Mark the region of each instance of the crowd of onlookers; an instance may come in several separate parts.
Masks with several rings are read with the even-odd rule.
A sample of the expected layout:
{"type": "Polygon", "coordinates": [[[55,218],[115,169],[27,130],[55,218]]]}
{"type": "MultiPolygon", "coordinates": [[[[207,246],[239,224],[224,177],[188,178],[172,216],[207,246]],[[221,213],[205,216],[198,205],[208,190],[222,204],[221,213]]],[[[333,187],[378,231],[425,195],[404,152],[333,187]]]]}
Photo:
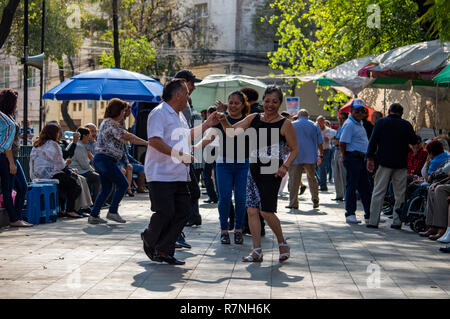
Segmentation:
{"type": "MultiPolygon", "coordinates": [[[[423,196],[422,207],[427,227],[419,235],[444,243],[450,243],[450,168],[449,137],[444,135],[425,141],[415,134],[410,123],[402,119],[403,108],[397,102],[391,105],[387,116],[375,111],[369,121],[369,113],[362,99],[353,99],[349,113],[343,112],[338,113],[338,124],[333,129],[332,124],[321,115],[311,122],[307,109],[303,109],[293,116],[283,111],[281,116],[292,121],[299,150],[295,160],[285,169],[289,172],[282,179],[277,193],[284,197],[286,185],[289,193],[289,209],[299,209],[298,197],[309,187],[314,210],[320,206],[319,192],[327,192],[329,182],[334,181],[336,194],[335,201],[345,201],[345,222],[358,224],[362,222],[356,218],[357,200],[362,201],[366,226],[370,228],[378,228],[381,212],[393,219],[391,228],[398,229],[409,220],[405,219],[412,199],[418,196],[423,196]],[[307,174],[308,187],[302,183],[302,172],[307,174]]],[[[134,197],[134,192],[146,193],[144,166],[130,155],[129,143],[147,145],[147,141],[141,140],[124,129],[124,119],[130,115],[130,105],[114,99],[108,106],[100,136],[96,126],[91,123],[77,129],[70,141],[63,139],[61,127],[57,122],[48,122],[33,142],[30,158],[30,176],[33,181],[57,180],[61,216],[74,218],[89,217],[89,223],[105,223],[98,215],[99,208],[114,205],[107,217],[118,222],[126,222],[117,213],[117,206],[124,194],[134,197]],[[116,158],[121,175],[108,172],[108,161],[116,158]]],[[[242,243],[242,233],[250,233],[248,207],[248,191],[249,153],[242,154],[244,161],[240,162],[236,156],[239,152],[235,148],[233,163],[208,161],[191,165],[190,174],[196,175],[195,181],[201,180],[208,196],[206,203],[218,203],[222,244],[230,243],[228,231],[236,228],[234,242],[242,243]]],[[[27,181],[17,159],[21,138],[25,138],[13,116],[17,107],[17,91],[6,89],[0,92],[0,166],[3,201],[10,218],[11,226],[32,227],[21,215],[25,199],[27,181]],[[16,192],[13,202],[11,194],[13,187],[16,192]]],[[[219,103],[200,114],[204,122],[217,111],[227,110],[227,125],[239,123],[253,113],[263,114],[264,109],[258,102],[258,94],[254,89],[246,88],[231,93],[226,104],[219,103]]],[[[209,148],[209,155],[227,159],[227,141],[232,144],[233,138],[227,137],[221,123],[206,130],[201,140],[197,140],[194,149],[209,148]]],[[[262,236],[264,234],[264,219],[259,215],[262,236]]],[[[187,225],[202,223],[190,220],[187,225]]],[[[198,212],[198,195],[195,200],[198,212]]],[[[282,158],[287,160],[288,152],[282,158]]]]}
{"type": "MultiPolygon", "coordinates": [[[[59,216],[73,218],[90,217],[92,207],[101,189],[102,179],[93,164],[94,157],[97,152],[96,145],[98,131],[96,125],[90,123],[78,128],[72,135],[71,139],[64,139],[61,127],[55,120],[47,123],[37,137],[32,141],[32,135],[30,131],[28,137],[33,146],[30,154],[29,169],[31,182],[56,182],[59,198],[59,216]]],[[[14,118],[17,105],[17,91],[6,89],[0,92],[0,142],[1,180],[4,206],[8,213],[11,226],[22,227],[29,227],[34,226],[24,220],[22,216],[27,188],[27,181],[18,159],[21,138],[23,134],[14,118]],[[15,193],[15,199],[12,201],[11,191],[14,187],[15,193]]],[[[131,156],[127,143],[124,141],[118,146],[123,154],[119,166],[126,179],[126,193],[130,196],[134,196],[135,190],[139,193],[148,193],[145,184],[145,177],[143,165],[131,156]]],[[[130,106],[124,102],[121,123],[116,123],[124,129],[124,119],[130,115],[130,106]]],[[[112,201],[113,195],[107,194],[108,200],[102,207],[108,207],[112,201]]]]}

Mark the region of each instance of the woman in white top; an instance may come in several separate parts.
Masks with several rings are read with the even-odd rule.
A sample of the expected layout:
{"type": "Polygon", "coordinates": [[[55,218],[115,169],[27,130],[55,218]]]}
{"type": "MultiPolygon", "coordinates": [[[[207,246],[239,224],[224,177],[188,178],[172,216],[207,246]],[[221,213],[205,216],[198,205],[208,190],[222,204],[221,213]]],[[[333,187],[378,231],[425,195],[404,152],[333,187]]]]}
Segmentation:
{"type": "Polygon", "coordinates": [[[70,166],[71,160],[64,160],[61,148],[58,143],[61,137],[61,130],[60,126],[54,123],[48,123],[43,129],[34,143],[30,156],[30,175],[32,179],[38,178],[41,179],[59,179],[58,191],[60,202],[60,212],[62,216],[77,218],[82,217],[75,212],[75,201],[81,193],[81,186],[79,185],[77,176],[65,167],[70,166]],[[64,202],[66,198],[67,203],[64,202]]]}

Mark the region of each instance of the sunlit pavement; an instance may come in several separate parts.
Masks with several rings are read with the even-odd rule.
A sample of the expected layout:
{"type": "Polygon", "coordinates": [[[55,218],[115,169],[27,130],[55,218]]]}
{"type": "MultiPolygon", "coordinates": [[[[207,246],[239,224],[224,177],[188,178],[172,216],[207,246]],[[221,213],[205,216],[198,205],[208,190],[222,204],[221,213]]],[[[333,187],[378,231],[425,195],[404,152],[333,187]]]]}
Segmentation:
{"type": "MultiPolygon", "coordinates": [[[[185,266],[174,266],[150,261],[143,251],[140,233],[146,228],[151,214],[148,195],[141,194],[123,199],[119,212],[128,223],[120,224],[110,221],[105,225],[89,225],[86,219],[60,219],[55,223],[38,225],[30,229],[5,228],[0,231],[0,298],[234,298],[281,299],[308,298],[450,298],[450,255],[439,252],[441,244],[419,236],[406,226],[401,231],[390,229],[391,220],[384,216],[379,229],[366,229],[360,205],[356,216],[364,222],[358,225],[345,224],[344,202],[334,202],[334,188],[331,183],[328,192],[320,192],[320,208],[313,211],[309,188],[300,198],[300,210],[287,210],[287,197],[279,197],[278,212],[287,241],[291,248],[291,258],[282,264],[278,262],[279,250],[272,233],[266,225],[267,235],[261,240],[265,260],[261,263],[243,263],[240,259],[251,251],[251,237],[245,236],[244,245],[234,245],[231,231],[232,245],[221,245],[220,240],[217,204],[204,204],[205,194],[200,201],[203,223],[200,227],[185,227],[186,240],[193,246],[191,250],[177,249],[176,257],[186,261],[185,266]]],[[[106,211],[102,211],[102,217],[106,217],[106,211]]]]}

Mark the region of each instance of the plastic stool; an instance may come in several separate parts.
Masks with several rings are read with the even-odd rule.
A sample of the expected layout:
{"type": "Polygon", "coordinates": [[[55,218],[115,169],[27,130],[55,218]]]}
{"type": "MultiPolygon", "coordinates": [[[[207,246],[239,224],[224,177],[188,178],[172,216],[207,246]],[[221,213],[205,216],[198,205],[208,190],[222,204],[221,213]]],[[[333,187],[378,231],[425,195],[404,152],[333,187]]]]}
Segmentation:
{"type": "Polygon", "coordinates": [[[27,209],[23,214],[27,221],[28,222],[36,225],[40,223],[41,217],[45,212],[45,195],[43,191],[43,187],[42,184],[29,184],[27,193],[26,197],[27,201],[27,209]]]}
{"type": "Polygon", "coordinates": [[[29,223],[36,224],[54,222],[57,220],[57,214],[59,211],[59,204],[57,188],[56,184],[45,183],[47,184],[29,184],[28,188],[27,197],[27,209],[24,215],[29,223]]]}
{"type": "Polygon", "coordinates": [[[45,205],[45,211],[43,215],[41,215],[41,223],[43,218],[45,223],[54,222],[57,220],[57,215],[59,211],[59,200],[58,196],[57,185],[51,183],[45,184],[41,184],[43,185],[43,189],[45,205]]]}

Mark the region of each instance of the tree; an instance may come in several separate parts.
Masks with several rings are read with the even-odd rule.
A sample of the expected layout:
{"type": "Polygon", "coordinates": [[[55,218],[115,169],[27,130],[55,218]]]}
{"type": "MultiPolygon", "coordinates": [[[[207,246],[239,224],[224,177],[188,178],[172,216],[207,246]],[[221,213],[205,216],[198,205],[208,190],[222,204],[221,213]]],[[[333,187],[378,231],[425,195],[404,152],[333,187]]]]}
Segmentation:
{"type": "Polygon", "coordinates": [[[7,4],[5,1],[0,1],[0,8],[4,7],[3,10],[2,18],[0,24],[0,49],[1,49],[9,35],[14,16],[17,8],[20,2],[20,0],[9,0],[7,4]]]}
{"type": "MultiPolygon", "coordinates": [[[[196,48],[193,44],[194,18],[194,11],[186,7],[182,3],[169,0],[154,0],[150,1],[134,0],[120,0],[118,10],[120,19],[119,48],[121,53],[120,60],[122,68],[151,75],[174,74],[181,64],[181,57],[175,53],[176,47],[183,47],[196,48]]],[[[105,51],[99,60],[103,67],[107,67],[115,64],[114,52],[105,51]]],[[[112,3],[104,0],[101,4],[102,11],[112,18],[112,3]]],[[[104,38],[114,44],[111,32],[104,34],[104,38]]]]}
{"type": "MultiPolygon", "coordinates": [[[[275,69],[280,69],[288,75],[313,73],[327,70],[347,61],[360,57],[384,52],[391,49],[425,40],[425,33],[419,25],[411,23],[417,20],[417,4],[411,0],[362,0],[358,1],[346,0],[274,0],[270,7],[279,12],[264,20],[269,23],[277,26],[276,36],[279,40],[277,50],[269,53],[270,66],[275,69]]],[[[336,96],[332,93],[331,100],[336,96]]]]}
{"type": "Polygon", "coordinates": [[[428,10],[424,13],[420,17],[416,22],[421,24],[422,26],[426,25],[428,28],[427,35],[431,37],[436,37],[444,41],[450,41],[450,1],[446,0],[428,0],[424,2],[424,6],[429,6],[428,10]]]}
{"type": "MultiPolygon", "coordinates": [[[[51,61],[56,62],[59,67],[59,77],[61,82],[65,80],[65,61],[68,63],[70,74],[74,76],[74,66],[72,62],[72,57],[76,55],[80,49],[84,32],[83,30],[71,27],[67,22],[71,12],[67,11],[66,7],[61,1],[47,1],[46,20],[45,47],[46,45],[45,57],[51,61]]],[[[42,4],[42,0],[37,0],[29,3],[29,56],[40,54],[41,46],[41,21],[42,15],[41,10],[42,4]]],[[[11,26],[11,32],[5,44],[6,52],[15,56],[20,59],[23,54],[23,2],[18,7],[11,26]]],[[[76,130],[76,126],[68,113],[68,107],[69,101],[64,101],[61,106],[61,111],[63,118],[71,130],[76,130]]]]}

